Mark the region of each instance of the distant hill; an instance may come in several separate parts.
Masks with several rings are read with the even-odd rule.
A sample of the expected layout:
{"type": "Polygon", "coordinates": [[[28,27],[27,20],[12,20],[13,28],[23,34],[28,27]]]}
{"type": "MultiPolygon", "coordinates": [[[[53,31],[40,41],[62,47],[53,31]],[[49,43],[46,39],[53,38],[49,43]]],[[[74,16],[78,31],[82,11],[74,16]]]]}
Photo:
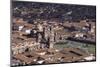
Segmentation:
{"type": "Polygon", "coordinates": [[[59,4],[55,3],[57,4],[51,3],[47,3],[33,2],[27,2],[17,1],[13,1],[12,6],[13,6],[12,8],[13,12],[13,16],[17,17],[21,17],[25,19],[37,19],[35,18],[46,19],[57,18],[63,20],[68,20],[83,19],[87,19],[85,18],[91,19],[95,19],[96,17],[96,6],[85,5],[81,5],[67,4],[59,4]]]}

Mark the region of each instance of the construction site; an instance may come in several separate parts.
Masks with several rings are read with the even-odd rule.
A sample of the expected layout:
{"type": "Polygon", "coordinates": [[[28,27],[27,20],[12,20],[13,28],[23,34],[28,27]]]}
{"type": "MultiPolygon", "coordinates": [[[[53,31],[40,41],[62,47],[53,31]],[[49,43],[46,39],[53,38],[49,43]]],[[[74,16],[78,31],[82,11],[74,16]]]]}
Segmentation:
{"type": "MultiPolygon", "coordinates": [[[[42,17],[42,16],[40,16],[40,14],[43,14],[43,12],[45,12],[45,11],[42,11],[42,8],[44,8],[44,6],[40,8],[37,7],[32,7],[32,8],[23,7],[22,8],[18,6],[15,6],[13,7],[13,16],[12,16],[12,32],[11,32],[11,54],[13,55],[11,56],[11,64],[12,64],[12,66],[23,66],[23,65],[39,65],[39,64],[57,64],[57,63],[73,63],[73,62],[86,62],[86,61],[95,61],[96,60],[96,24],[95,18],[89,19],[88,18],[85,18],[85,19],[78,19],[78,21],[74,21],[70,19],[71,20],[67,19],[67,20],[63,20],[63,21],[60,20],[58,18],[50,18],[50,19],[47,19],[47,17],[44,18],[39,18],[38,16],[34,15],[35,14],[39,15],[39,16],[42,17]],[[33,12],[37,10],[40,10],[39,14],[38,14],[38,12],[33,12]],[[36,16],[36,19],[35,20],[33,16],[36,16]],[[32,11],[32,8],[33,8],[34,11],[32,11]],[[21,15],[19,11],[21,11],[21,15]],[[34,13],[34,14],[32,14],[32,12],[34,13]],[[27,10],[29,11],[27,12],[27,10]],[[27,16],[27,19],[26,19],[27,16]]],[[[67,14],[71,14],[72,12],[67,12],[67,14]]],[[[32,3],[31,4],[38,6],[36,4],[32,3]]],[[[53,11],[55,10],[56,11],[57,9],[52,9],[53,11]]],[[[17,2],[16,1],[14,2],[16,4],[17,2]]],[[[18,4],[21,2],[18,2],[18,4]]],[[[21,4],[23,4],[23,2],[21,4]]],[[[28,4],[27,4],[29,6],[28,4]]]]}

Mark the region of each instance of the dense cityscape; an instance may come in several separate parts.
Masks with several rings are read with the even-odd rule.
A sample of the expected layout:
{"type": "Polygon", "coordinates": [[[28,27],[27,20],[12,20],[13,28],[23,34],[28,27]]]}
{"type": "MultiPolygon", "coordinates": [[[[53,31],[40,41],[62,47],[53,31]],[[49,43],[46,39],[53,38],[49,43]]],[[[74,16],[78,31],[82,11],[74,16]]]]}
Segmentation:
{"type": "Polygon", "coordinates": [[[96,59],[96,8],[95,6],[83,5],[66,4],[48,3],[30,2],[14,1],[12,3],[12,13],[13,11],[12,18],[12,24],[11,47],[12,56],[11,60],[12,66],[27,65],[48,64],[63,63],[81,62],[88,61],[95,61],[96,59]]]}

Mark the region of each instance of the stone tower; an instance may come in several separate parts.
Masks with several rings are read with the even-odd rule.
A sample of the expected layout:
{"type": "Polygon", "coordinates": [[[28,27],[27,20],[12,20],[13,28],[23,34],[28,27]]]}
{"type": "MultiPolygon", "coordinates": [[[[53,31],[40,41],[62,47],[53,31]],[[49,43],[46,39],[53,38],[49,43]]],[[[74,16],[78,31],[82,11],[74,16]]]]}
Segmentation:
{"type": "Polygon", "coordinates": [[[49,44],[49,48],[53,48],[54,46],[54,33],[53,26],[49,27],[51,28],[50,31],[50,39],[49,44]]]}

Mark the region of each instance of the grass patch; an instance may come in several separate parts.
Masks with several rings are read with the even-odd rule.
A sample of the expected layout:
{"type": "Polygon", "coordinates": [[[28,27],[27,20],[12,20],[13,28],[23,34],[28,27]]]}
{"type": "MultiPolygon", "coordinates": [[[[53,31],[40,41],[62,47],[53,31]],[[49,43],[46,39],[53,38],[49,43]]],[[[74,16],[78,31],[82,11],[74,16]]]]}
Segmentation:
{"type": "Polygon", "coordinates": [[[72,41],[67,41],[65,42],[61,42],[55,43],[54,48],[61,49],[70,47],[79,48],[84,50],[90,53],[91,53],[95,54],[96,50],[95,52],[96,48],[95,44],[89,44],[83,43],[72,41]]]}

